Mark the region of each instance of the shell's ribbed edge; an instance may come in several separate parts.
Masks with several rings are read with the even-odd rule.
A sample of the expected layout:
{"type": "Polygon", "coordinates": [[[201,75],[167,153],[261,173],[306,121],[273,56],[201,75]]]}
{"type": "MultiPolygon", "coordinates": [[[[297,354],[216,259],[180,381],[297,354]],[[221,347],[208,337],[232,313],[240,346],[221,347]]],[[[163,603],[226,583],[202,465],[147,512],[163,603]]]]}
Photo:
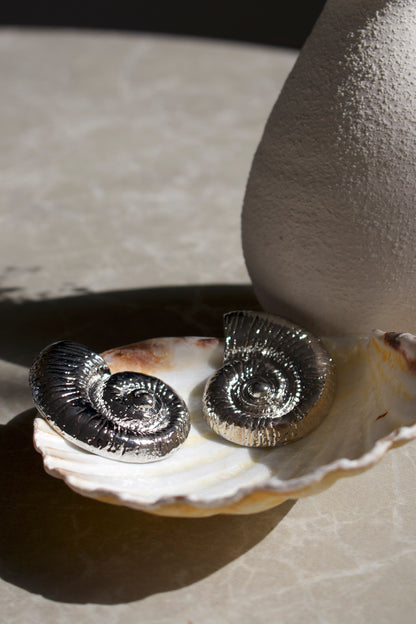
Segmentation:
{"type": "MultiPolygon", "coordinates": [[[[57,468],[49,468],[47,464],[47,454],[34,442],[35,448],[43,456],[45,469],[50,475],[63,480],[74,491],[82,495],[111,504],[130,507],[139,511],[150,512],[158,515],[174,517],[206,517],[219,514],[242,515],[265,511],[290,499],[296,499],[318,494],[328,488],[340,478],[359,474],[369,469],[382,459],[386,452],[416,438],[416,425],[412,427],[403,427],[393,434],[377,443],[376,452],[367,453],[358,460],[343,459],[323,469],[316,475],[312,475],[304,481],[300,479],[286,482],[284,486],[272,479],[255,487],[243,487],[235,491],[232,495],[221,499],[207,500],[193,496],[169,496],[156,498],[151,502],[114,494],[112,490],[102,489],[89,490],[78,485],[76,480],[64,470],[57,468]]],[[[47,424],[39,419],[35,419],[35,440],[37,426],[47,424]]]]}
{"type": "MultiPolygon", "coordinates": [[[[192,396],[192,424],[190,436],[180,451],[165,462],[132,466],[126,463],[117,473],[117,463],[93,456],[75,448],[55,433],[43,419],[35,419],[34,441],[36,448],[42,454],[46,472],[64,480],[70,488],[81,494],[98,500],[160,515],[187,517],[200,517],[218,514],[248,514],[265,510],[287,500],[317,494],[342,477],[355,475],[373,466],[390,449],[416,438],[416,338],[408,334],[377,332],[369,338],[345,339],[325,339],[324,343],[335,359],[338,372],[338,387],[333,405],[328,416],[316,430],[298,442],[272,450],[242,448],[224,441],[210,432],[199,411],[203,382],[222,361],[222,344],[218,341],[190,337],[151,341],[153,354],[149,352],[149,341],[125,348],[130,368],[134,351],[142,369],[146,373],[146,357],[150,367],[155,365],[154,353],[158,353],[160,375],[189,401],[192,396]],[[357,410],[357,405],[363,405],[363,411],[357,410]]],[[[123,368],[123,348],[108,352],[107,363],[123,368]]]]}

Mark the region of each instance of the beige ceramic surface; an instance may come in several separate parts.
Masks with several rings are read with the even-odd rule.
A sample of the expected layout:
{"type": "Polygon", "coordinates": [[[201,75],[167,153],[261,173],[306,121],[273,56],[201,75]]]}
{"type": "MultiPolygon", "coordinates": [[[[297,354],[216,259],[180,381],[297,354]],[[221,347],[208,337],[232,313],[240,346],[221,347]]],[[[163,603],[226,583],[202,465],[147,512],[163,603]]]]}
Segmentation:
{"type": "Polygon", "coordinates": [[[416,291],[412,286],[416,279],[416,220],[414,206],[416,168],[416,4],[414,0],[328,0],[279,97],[269,118],[250,173],[242,218],[243,246],[247,266],[260,301],[266,310],[291,318],[300,324],[307,322],[315,332],[329,334],[366,334],[376,327],[400,327],[401,331],[416,332],[416,291]]]}
{"type": "Polygon", "coordinates": [[[416,566],[415,442],[394,449],[370,470],[351,479],[342,479],[319,495],[284,504],[260,514],[193,519],[165,518],[95,501],[72,492],[62,481],[47,476],[32,443],[33,411],[27,384],[28,367],[41,348],[53,340],[71,337],[99,350],[155,336],[178,335],[219,335],[223,310],[256,306],[251,290],[235,284],[248,282],[239,241],[240,210],[251,159],[276,94],[295,59],[295,53],[246,46],[154,37],[5,31],[0,34],[0,246],[2,254],[0,317],[1,454],[1,552],[0,621],[9,624],[137,623],[180,624],[283,622],[295,623],[414,622],[416,566]]]}

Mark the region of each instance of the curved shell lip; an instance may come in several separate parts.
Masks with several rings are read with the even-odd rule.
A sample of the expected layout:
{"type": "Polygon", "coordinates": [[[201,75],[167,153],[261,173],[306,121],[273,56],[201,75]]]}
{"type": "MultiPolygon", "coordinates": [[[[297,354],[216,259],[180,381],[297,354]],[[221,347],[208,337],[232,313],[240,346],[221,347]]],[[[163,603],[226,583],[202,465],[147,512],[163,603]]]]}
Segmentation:
{"type": "MultiPolygon", "coordinates": [[[[122,504],[143,511],[153,511],[170,505],[183,504],[202,509],[210,509],[229,506],[256,492],[266,492],[278,495],[284,495],[284,500],[292,498],[301,498],[303,493],[312,486],[316,486],[316,494],[323,488],[321,486],[324,480],[332,475],[339,477],[361,472],[370,468],[380,461],[387,451],[403,443],[416,439],[416,424],[410,427],[406,426],[401,427],[384,438],[377,441],[375,446],[376,453],[373,449],[359,458],[354,460],[343,458],[323,467],[318,476],[312,474],[307,481],[299,478],[286,481],[284,485],[277,483],[273,477],[253,486],[244,486],[237,489],[232,494],[219,499],[208,500],[194,495],[176,495],[156,497],[153,501],[136,499],[119,493],[115,498],[114,491],[106,488],[89,490],[77,484],[78,478],[59,468],[48,468],[48,456],[44,449],[36,443],[36,432],[39,424],[45,422],[40,418],[36,418],[34,425],[34,447],[42,455],[46,472],[52,476],[60,478],[73,490],[82,495],[96,499],[103,499],[114,504],[122,504]]],[[[177,448],[173,453],[180,452],[177,448]]],[[[309,495],[315,493],[311,491],[309,495]]],[[[269,448],[265,451],[270,452],[269,448]]]]}
{"type": "MultiPolygon", "coordinates": [[[[34,424],[34,446],[42,454],[45,470],[51,475],[63,479],[70,488],[83,495],[109,503],[128,506],[140,510],[163,515],[195,517],[220,513],[252,513],[270,508],[288,499],[294,499],[318,493],[330,485],[340,477],[354,475],[368,469],[379,461],[389,449],[403,444],[416,438],[416,416],[413,415],[416,405],[416,337],[410,334],[401,334],[377,330],[369,337],[362,337],[356,341],[358,345],[375,344],[374,348],[388,350],[388,355],[397,358],[394,364],[400,374],[404,373],[412,388],[409,416],[384,435],[379,436],[371,447],[355,458],[337,457],[334,461],[324,462],[305,475],[284,479],[272,474],[254,483],[241,484],[220,495],[207,495],[203,492],[197,491],[184,494],[172,492],[166,493],[155,491],[150,495],[137,492],[132,496],[129,492],[115,489],[104,484],[99,486],[92,484],[82,475],[55,461],[53,447],[45,442],[45,434],[57,435],[43,419],[37,417],[34,424]],[[257,499],[267,497],[257,505],[257,499]],[[256,503],[250,504],[254,498],[256,503]]],[[[182,339],[159,339],[167,344],[171,341],[189,341],[194,349],[197,340],[213,341],[218,350],[221,346],[219,339],[187,337],[182,339]]],[[[278,453],[288,446],[272,449],[257,449],[256,452],[264,453],[263,457],[278,453]]],[[[304,438],[290,445],[294,450],[297,445],[308,443],[309,435],[304,438]]],[[[87,458],[88,453],[74,447],[72,450],[80,457],[87,458]]],[[[242,448],[222,440],[222,443],[232,449],[242,448]]],[[[156,338],[139,344],[146,346],[146,343],[160,344],[156,338]]],[[[380,414],[374,421],[382,423],[384,414],[380,414]]],[[[341,352],[346,339],[340,339],[339,343],[341,352]]],[[[108,462],[108,460],[96,456],[95,460],[108,462]]],[[[327,345],[333,339],[322,339],[327,345]]],[[[316,435],[318,429],[310,435],[316,435]]]]}

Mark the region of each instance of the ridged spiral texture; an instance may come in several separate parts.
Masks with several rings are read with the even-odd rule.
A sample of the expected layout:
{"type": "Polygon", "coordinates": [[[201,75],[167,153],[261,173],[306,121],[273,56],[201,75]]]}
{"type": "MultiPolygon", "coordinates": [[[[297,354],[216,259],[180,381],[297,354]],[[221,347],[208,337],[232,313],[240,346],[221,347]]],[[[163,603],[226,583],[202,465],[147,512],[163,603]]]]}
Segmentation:
{"type": "Polygon", "coordinates": [[[186,406],[171,387],[158,378],[139,373],[123,372],[112,375],[104,359],[84,346],[70,341],[53,343],[42,352],[31,368],[29,379],[35,405],[44,418],[62,435],[76,445],[96,454],[123,461],[134,462],[147,462],[161,459],[173,451],[185,441],[190,429],[190,417],[186,406]]]}
{"type": "Polygon", "coordinates": [[[227,313],[224,317],[225,340],[224,365],[209,379],[205,389],[203,402],[205,418],[213,430],[224,438],[241,445],[255,447],[275,447],[299,439],[317,427],[329,410],[335,392],[335,374],[333,361],[319,340],[299,327],[279,317],[259,312],[240,311],[227,313]]]}

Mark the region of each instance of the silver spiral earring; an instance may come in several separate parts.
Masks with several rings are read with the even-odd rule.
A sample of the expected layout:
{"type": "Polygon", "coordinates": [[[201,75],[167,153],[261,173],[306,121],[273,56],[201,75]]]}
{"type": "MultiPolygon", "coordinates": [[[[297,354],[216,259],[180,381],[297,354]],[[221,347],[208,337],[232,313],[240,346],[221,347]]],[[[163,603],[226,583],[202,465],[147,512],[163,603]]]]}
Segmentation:
{"type": "Polygon", "coordinates": [[[299,327],[279,317],[261,312],[238,311],[228,313],[224,316],[225,346],[223,367],[214,373],[208,381],[204,391],[203,404],[204,417],[212,429],[227,440],[249,447],[274,447],[298,440],[317,427],[328,412],[333,399],[335,386],[335,372],[332,358],[319,340],[299,327]]]}
{"type": "Polygon", "coordinates": [[[29,378],[35,405],[41,414],[57,432],[74,444],[93,453],[109,458],[129,462],[149,462],[162,459],[176,449],[185,441],[190,429],[190,417],[186,405],[173,389],[160,379],[140,373],[124,372],[111,375],[110,370],[104,359],[84,346],[70,341],[62,341],[51,345],[42,352],[32,366],[29,378]]]}

